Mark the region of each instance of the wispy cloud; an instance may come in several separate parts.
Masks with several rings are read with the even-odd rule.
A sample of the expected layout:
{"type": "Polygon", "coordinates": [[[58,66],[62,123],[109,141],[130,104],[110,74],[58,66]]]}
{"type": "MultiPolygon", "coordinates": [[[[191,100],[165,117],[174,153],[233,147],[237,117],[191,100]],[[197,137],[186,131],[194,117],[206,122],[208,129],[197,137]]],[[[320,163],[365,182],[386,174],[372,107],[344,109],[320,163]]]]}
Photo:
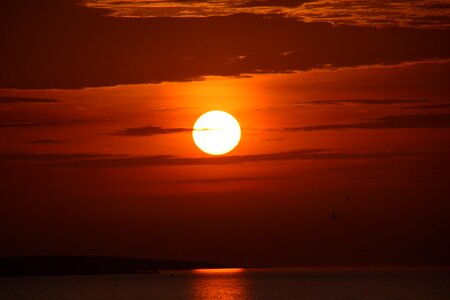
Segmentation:
{"type": "Polygon", "coordinates": [[[293,180],[298,179],[298,177],[292,176],[256,176],[252,177],[234,177],[212,178],[203,178],[195,179],[177,180],[161,181],[164,182],[170,182],[185,183],[189,184],[193,183],[200,184],[213,184],[217,183],[236,182],[248,181],[281,180],[293,180]]]}
{"type": "Polygon", "coordinates": [[[93,121],[81,120],[76,120],[60,121],[54,120],[56,121],[47,121],[25,122],[21,122],[1,123],[0,121],[0,129],[5,128],[23,128],[40,127],[55,126],[72,125],[76,125],[89,124],[94,123],[93,121]]]}
{"type": "Polygon", "coordinates": [[[61,102],[60,100],[47,98],[35,98],[21,97],[1,96],[0,97],[0,104],[7,104],[26,103],[56,103],[61,102]]]}
{"type": "Polygon", "coordinates": [[[59,144],[64,142],[63,140],[49,139],[34,139],[36,140],[31,140],[27,141],[27,143],[32,144],[59,144]]]}
{"type": "MultiPolygon", "coordinates": [[[[303,5],[304,3],[316,1],[317,0],[248,0],[246,1],[242,1],[238,4],[233,7],[238,8],[253,7],[255,8],[260,7],[284,7],[288,8],[297,7],[303,5]]],[[[230,1],[231,6],[232,6],[232,2],[230,1]]]]}
{"type": "Polygon", "coordinates": [[[427,105],[420,105],[412,106],[400,107],[403,109],[412,109],[417,110],[432,109],[449,109],[450,107],[450,103],[435,103],[431,104],[431,103],[427,105]]]}
{"type": "Polygon", "coordinates": [[[42,121],[44,122],[27,122],[7,123],[0,123],[0,128],[20,128],[37,127],[50,126],[67,124],[66,122],[58,121],[46,121],[48,122],[42,121]]]}
{"type": "Polygon", "coordinates": [[[298,104],[324,105],[337,105],[350,104],[373,105],[390,105],[405,104],[426,103],[430,101],[426,99],[352,99],[350,100],[316,100],[303,102],[298,104]]]}
{"type": "Polygon", "coordinates": [[[71,161],[81,159],[89,159],[111,157],[121,157],[119,156],[114,156],[106,154],[77,153],[33,153],[11,152],[7,152],[5,153],[0,153],[0,161],[33,161],[37,162],[62,161],[71,161]]]}
{"type": "Polygon", "coordinates": [[[186,158],[166,155],[156,156],[139,156],[117,157],[112,157],[88,159],[78,159],[60,163],[54,164],[54,166],[69,167],[134,167],[157,166],[197,165],[224,165],[248,163],[266,161],[312,160],[347,160],[370,159],[380,159],[398,157],[403,157],[419,155],[423,155],[423,153],[403,152],[378,152],[370,153],[344,152],[314,149],[301,150],[264,154],[244,155],[215,157],[193,158],[186,158]]]}
{"type": "Polygon", "coordinates": [[[142,127],[138,127],[128,128],[115,132],[114,134],[122,136],[130,136],[134,137],[149,136],[157,135],[168,134],[183,132],[192,131],[192,128],[166,128],[158,126],[146,126],[142,127]]]}
{"type": "Polygon", "coordinates": [[[379,129],[413,129],[417,128],[432,129],[450,128],[450,114],[445,113],[443,114],[425,114],[403,115],[399,115],[387,116],[362,122],[339,124],[331,124],[297,127],[290,127],[278,129],[276,130],[289,131],[293,132],[298,131],[314,131],[337,130],[362,129],[378,130],[379,129]]]}

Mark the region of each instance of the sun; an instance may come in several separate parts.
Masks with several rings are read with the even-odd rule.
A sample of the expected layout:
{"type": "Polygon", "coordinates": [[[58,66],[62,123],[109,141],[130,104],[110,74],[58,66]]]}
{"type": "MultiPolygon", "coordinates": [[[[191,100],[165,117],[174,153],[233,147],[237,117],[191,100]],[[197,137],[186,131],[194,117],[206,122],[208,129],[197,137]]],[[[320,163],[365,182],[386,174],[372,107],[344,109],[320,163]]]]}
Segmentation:
{"type": "Polygon", "coordinates": [[[193,139],[198,148],[207,154],[218,155],[226,154],[235,148],[239,143],[241,136],[241,130],[238,121],[230,114],[226,112],[217,110],[212,110],[200,116],[195,123],[192,131],[193,139]]]}

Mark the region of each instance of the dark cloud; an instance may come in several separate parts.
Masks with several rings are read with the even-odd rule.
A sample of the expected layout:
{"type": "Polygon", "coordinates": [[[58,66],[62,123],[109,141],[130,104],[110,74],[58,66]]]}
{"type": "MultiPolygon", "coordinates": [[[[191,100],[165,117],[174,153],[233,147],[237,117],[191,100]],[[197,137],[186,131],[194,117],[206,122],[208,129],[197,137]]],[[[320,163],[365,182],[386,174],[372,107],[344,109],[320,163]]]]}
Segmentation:
{"type": "Polygon", "coordinates": [[[35,140],[31,140],[27,141],[27,143],[32,144],[58,144],[63,143],[63,140],[46,139],[37,139],[35,140]]]}
{"type": "Polygon", "coordinates": [[[0,104],[5,104],[24,103],[56,103],[61,101],[56,99],[40,98],[36,98],[18,97],[4,96],[0,96],[0,104]]]}
{"type": "Polygon", "coordinates": [[[410,0],[406,1],[402,0],[385,1],[373,0],[342,0],[338,1],[319,1],[308,4],[291,13],[298,17],[303,17],[311,21],[323,20],[332,22],[335,24],[353,24],[375,26],[396,26],[409,27],[430,28],[449,29],[450,21],[448,17],[448,1],[444,0],[431,2],[420,0],[410,0]],[[431,23],[422,20],[440,18],[443,22],[431,23]],[[338,16],[343,13],[345,16],[338,16]]]}
{"type": "MultiPolygon", "coordinates": [[[[296,7],[308,2],[313,2],[318,0],[249,0],[239,1],[240,3],[236,5],[236,1],[234,0],[175,0],[176,1],[168,0],[163,0],[158,3],[154,4],[160,5],[165,4],[169,5],[190,4],[199,4],[197,3],[214,5],[217,7],[255,7],[268,6],[291,7],[296,7]]],[[[128,1],[115,1],[107,3],[112,6],[117,5],[128,5],[133,4],[133,6],[146,5],[153,4],[148,1],[134,1],[131,3],[128,1]]]]}
{"type": "Polygon", "coordinates": [[[372,130],[383,129],[414,129],[418,128],[431,129],[435,129],[450,128],[450,114],[446,113],[441,114],[425,114],[401,115],[387,116],[362,122],[343,124],[333,124],[310,126],[284,128],[279,130],[292,131],[314,131],[337,130],[360,129],[368,129],[372,130]]]}
{"type": "Polygon", "coordinates": [[[450,3],[439,2],[435,2],[433,3],[427,3],[422,5],[423,8],[430,9],[435,9],[439,10],[444,9],[450,9],[450,3]]]}
{"type": "Polygon", "coordinates": [[[307,149],[305,150],[300,150],[265,154],[245,155],[215,157],[195,158],[185,158],[166,155],[156,156],[139,156],[117,157],[86,159],[81,159],[69,161],[61,163],[53,164],[53,166],[68,167],[128,167],[161,166],[194,165],[222,165],[248,163],[254,162],[269,161],[309,160],[346,160],[369,159],[378,159],[398,157],[404,157],[418,155],[423,155],[419,153],[395,152],[365,153],[343,152],[330,151],[317,149],[307,149]]]}
{"type": "Polygon", "coordinates": [[[450,24],[450,16],[446,15],[435,15],[433,16],[426,16],[412,20],[408,21],[408,25],[409,24],[413,26],[418,26],[439,25],[446,25],[450,24]]]}
{"type": "Polygon", "coordinates": [[[35,127],[50,126],[67,124],[66,122],[58,121],[48,121],[46,122],[30,122],[10,123],[0,123],[0,128],[22,128],[35,127]]]}
{"type": "Polygon", "coordinates": [[[450,108],[450,103],[440,103],[438,104],[421,105],[411,106],[402,107],[402,109],[412,109],[416,110],[429,109],[446,109],[450,108]]]}
{"type": "Polygon", "coordinates": [[[429,1],[419,0],[394,0],[390,1],[370,0],[341,0],[337,1],[279,0],[185,0],[140,1],[134,0],[122,1],[104,0],[85,0],[87,6],[113,10],[112,15],[124,17],[199,17],[222,16],[240,13],[246,13],[263,14],[272,13],[313,22],[328,22],[341,25],[380,26],[399,26],[446,29],[450,29],[449,7],[448,0],[429,1]],[[448,18],[440,22],[424,22],[420,19],[437,17],[448,18]]]}
{"type": "Polygon", "coordinates": [[[115,133],[116,135],[125,136],[131,136],[135,137],[146,136],[158,135],[165,134],[169,134],[183,132],[192,131],[192,128],[167,128],[156,126],[147,126],[145,127],[141,127],[127,128],[123,130],[120,130],[115,133]]]}
{"type": "Polygon", "coordinates": [[[102,154],[76,153],[21,153],[19,152],[15,153],[11,152],[9,153],[0,153],[0,161],[6,162],[13,161],[65,161],[81,159],[91,159],[95,158],[108,157],[112,155],[102,154]]]}
{"type": "Polygon", "coordinates": [[[333,26],[327,23],[307,23],[277,15],[242,14],[219,17],[197,18],[125,18],[105,17],[106,11],[74,5],[74,1],[47,0],[43,1],[19,0],[4,3],[0,15],[2,22],[0,29],[1,44],[0,53],[0,88],[79,88],[93,86],[108,86],[122,84],[155,83],[166,81],[183,81],[197,79],[209,75],[236,76],[241,74],[283,72],[324,68],[334,68],[378,64],[395,64],[407,61],[448,58],[450,51],[449,32],[444,30],[426,30],[406,28],[377,28],[350,26],[333,26]]]}
{"type": "Polygon", "coordinates": [[[92,123],[92,121],[80,120],[74,120],[62,121],[57,120],[53,121],[47,121],[25,122],[3,123],[0,122],[0,129],[5,128],[21,128],[40,127],[55,126],[72,125],[76,125],[87,124],[92,123]]]}
{"type": "Polygon", "coordinates": [[[181,180],[171,181],[169,182],[188,183],[209,184],[220,183],[231,182],[250,181],[273,180],[293,180],[298,179],[298,177],[290,176],[258,176],[254,177],[235,177],[213,178],[207,178],[195,179],[181,180]]]}
{"type": "Polygon", "coordinates": [[[375,105],[388,105],[401,104],[405,104],[424,103],[429,102],[429,100],[423,99],[353,99],[351,100],[321,100],[307,101],[302,103],[317,105],[333,105],[352,104],[375,105]]]}
{"type": "Polygon", "coordinates": [[[316,1],[317,0],[251,0],[235,6],[238,7],[262,7],[266,6],[279,7],[296,7],[304,4],[305,3],[316,1]]]}
{"type": "MultiPolygon", "coordinates": [[[[349,160],[372,159],[382,159],[398,157],[405,157],[429,155],[429,153],[409,152],[378,152],[368,153],[350,152],[320,149],[304,149],[291,151],[262,154],[245,155],[223,156],[211,156],[200,158],[186,158],[168,155],[139,156],[86,153],[32,153],[10,152],[0,153],[0,161],[5,162],[11,162],[22,161],[29,162],[44,163],[48,166],[61,167],[123,167],[166,166],[189,165],[222,165],[269,161],[310,160],[349,160]]],[[[433,155],[439,155],[439,153],[433,153],[433,155]]]]}

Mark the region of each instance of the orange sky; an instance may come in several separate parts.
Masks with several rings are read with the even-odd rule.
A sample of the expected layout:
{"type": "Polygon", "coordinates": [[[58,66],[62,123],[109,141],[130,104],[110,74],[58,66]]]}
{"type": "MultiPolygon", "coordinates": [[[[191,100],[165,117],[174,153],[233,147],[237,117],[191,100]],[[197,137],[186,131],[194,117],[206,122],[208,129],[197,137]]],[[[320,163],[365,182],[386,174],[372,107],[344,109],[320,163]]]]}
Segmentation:
{"type": "MultiPolygon", "coordinates": [[[[230,15],[227,1],[214,7],[222,13],[183,18],[176,14],[168,18],[156,18],[136,1],[132,11],[142,18],[125,18],[120,14],[103,18],[104,10],[48,0],[38,9],[32,1],[21,0],[8,6],[5,22],[11,25],[1,29],[7,45],[1,52],[0,64],[6,72],[0,75],[0,191],[0,238],[5,242],[0,255],[68,254],[115,255],[207,261],[243,266],[449,264],[448,258],[449,202],[450,61],[447,24],[440,26],[361,27],[369,22],[339,26],[315,23],[317,19],[286,18],[291,10],[306,12],[309,5],[319,7],[320,1],[286,1],[285,6],[266,3],[261,7],[245,2],[252,10],[246,15],[230,15]],[[240,145],[226,156],[212,157],[200,151],[192,141],[191,129],[198,116],[215,108],[234,114],[243,129],[240,145]],[[265,16],[267,6],[277,10],[277,16],[265,16]],[[334,222],[327,217],[333,210],[339,218],[334,222]]],[[[433,5],[444,5],[442,1],[429,1],[426,7],[410,5],[410,10],[430,12],[433,5]]],[[[375,9],[369,0],[367,11],[356,13],[359,21],[375,9]]],[[[340,9],[354,9],[349,2],[340,9]]]]}

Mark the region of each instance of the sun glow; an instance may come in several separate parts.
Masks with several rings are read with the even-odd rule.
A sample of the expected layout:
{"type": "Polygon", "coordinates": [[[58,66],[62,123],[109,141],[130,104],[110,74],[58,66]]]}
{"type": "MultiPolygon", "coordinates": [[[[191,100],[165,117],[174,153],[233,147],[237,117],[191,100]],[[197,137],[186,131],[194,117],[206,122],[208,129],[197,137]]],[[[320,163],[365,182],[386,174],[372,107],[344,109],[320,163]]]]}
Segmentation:
{"type": "Polygon", "coordinates": [[[222,111],[214,110],[206,113],[199,117],[194,125],[192,134],[195,143],[199,149],[206,153],[213,155],[221,155],[229,152],[237,146],[241,137],[241,130],[238,121],[230,114],[222,111]]]}
{"type": "Polygon", "coordinates": [[[195,269],[192,271],[196,273],[213,274],[230,274],[243,273],[245,270],[242,268],[217,268],[215,269],[195,269]]]}

